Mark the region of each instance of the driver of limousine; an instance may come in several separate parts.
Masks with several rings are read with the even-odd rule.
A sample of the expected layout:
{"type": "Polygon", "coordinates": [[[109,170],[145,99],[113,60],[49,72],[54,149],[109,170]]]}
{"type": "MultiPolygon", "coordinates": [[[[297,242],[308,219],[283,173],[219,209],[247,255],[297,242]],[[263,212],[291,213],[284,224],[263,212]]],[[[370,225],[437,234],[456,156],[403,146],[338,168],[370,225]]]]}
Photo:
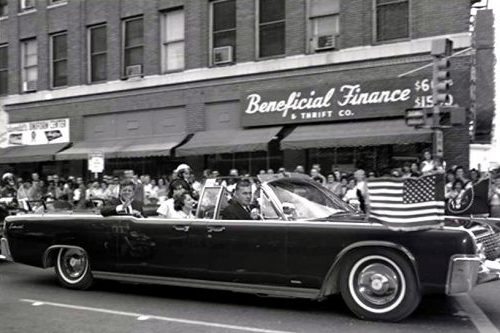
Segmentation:
{"type": "Polygon", "coordinates": [[[250,181],[245,179],[242,179],[237,182],[235,186],[234,192],[228,206],[224,208],[221,212],[222,219],[229,220],[248,220],[259,219],[259,213],[258,208],[251,205],[252,195],[252,185],[250,181]]]}
{"type": "Polygon", "coordinates": [[[124,215],[131,215],[137,217],[142,217],[142,204],[139,202],[134,200],[136,186],[134,182],[130,180],[125,180],[120,183],[119,199],[113,198],[105,205],[101,209],[101,213],[103,216],[124,215]]]}

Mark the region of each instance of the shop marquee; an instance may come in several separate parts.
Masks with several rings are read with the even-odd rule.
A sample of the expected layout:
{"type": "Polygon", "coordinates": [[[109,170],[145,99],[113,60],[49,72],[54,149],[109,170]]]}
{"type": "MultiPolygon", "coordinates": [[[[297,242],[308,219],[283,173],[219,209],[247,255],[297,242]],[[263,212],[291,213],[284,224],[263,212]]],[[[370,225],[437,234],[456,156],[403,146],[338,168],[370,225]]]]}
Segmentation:
{"type": "Polygon", "coordinates": [[[44,120],[20,123],[12,123],[7,125],[7,142],[8,146],[35,145],[45,144],[62,143],[69,142],[69,118],[64,118],[62,119],[58,119],[44,120]]]}
{"type": "MultiPolygon", "coordinates": [[[[422,76],[417,77],[344,83],[297,89],[266,91],[251,91],[241,96],[241,119],[243,127],[301,123],[326,122],[343,120],[403,116],[406,108],[432,107],[432,93],[431,78],[422,76]]],[[[451,93],[448,105],[468,106],[469,95],[468,84],[469,80],[468,73],[464,71],[453,73],[451,93]]]]}

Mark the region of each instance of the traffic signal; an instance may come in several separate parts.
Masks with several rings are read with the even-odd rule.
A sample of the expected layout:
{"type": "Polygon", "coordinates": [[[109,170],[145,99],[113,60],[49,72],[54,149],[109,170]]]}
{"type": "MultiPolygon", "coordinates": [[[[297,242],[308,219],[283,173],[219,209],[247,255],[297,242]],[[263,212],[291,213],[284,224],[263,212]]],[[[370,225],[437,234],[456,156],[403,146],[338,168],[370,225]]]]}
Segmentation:
{"type": "Polygon", "coordinates": [[[440,108],[440,126],[450,126],[465,125],[467,118],[467,111],[464,107],[452,106],[445,106],[440,108]]]}
{"type": "Polygon", "coordinates": [[[448,100],[450,91],[450,82],[449,84],[450,76],[450,61],[447,59],[439,56],[435,56],[434,60],[433,71],[433,102],[435,106],[447,104],[448,100]]]}
{"type": "Polygon", "coordinates": [[[450,63],[447,58],[452,55],[453,43],[450,39],[445,38],[443,39],[437,39],[432,41],[431,50],[431,54],[433,57],[433,102],[434,106],[438,106],[446,104],[448,102],[448,98],[450,86],[449,82],[450,76],[450,63]]]}
{"type": "Polygon", "coordinates": [[[407,126],[420,127],[426,125],[426,110],[421,108],[411,108],[405,110],[405,121],[407,126]]]}

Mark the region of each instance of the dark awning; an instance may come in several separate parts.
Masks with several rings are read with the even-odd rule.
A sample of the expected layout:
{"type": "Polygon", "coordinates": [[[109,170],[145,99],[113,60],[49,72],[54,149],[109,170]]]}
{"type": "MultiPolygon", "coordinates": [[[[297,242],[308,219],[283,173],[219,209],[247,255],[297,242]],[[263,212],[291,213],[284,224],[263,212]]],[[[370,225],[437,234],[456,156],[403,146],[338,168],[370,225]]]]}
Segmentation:
{"type": "Polygon", "coordinates": [[[127,142],[125,146],[121,150],[117,152],[116,157],[119,158],[140,157],[157,156],[170,156],[171,152],[171,149],[178,145],[185,139],[186,135],[184,134],[178,134],[174,135],[157,137],[150,137],[146,138],[136,139],[132,142],[127,142]]]}
{"type": "Polygon", "coordinates": [[[75,143],[72,147],[56,155],[56,160],[76,160],[87,159],[89,153],[96,152],[103,152],[106,158],[125,158],[155,156],[169,156],[172,148],[179,144],[185,138],[186,134],[174,134],[176,135],[150,137],[144,138],[111,139],[96,141],[83,141],[75,143]]]}
{"type": "Polygon", "coordinates": [[[189,142],[176,149],[176,156],[184,156],[214,154],[229,153],[259,151],[267,151],[269,143],[278,133],[283,127],[267,127],[269,128],[249,129],[238,129],[218,130],[196,132],[189,142]]]}
{"type": "Polygon", "coordinates": [[[107,159],[108,158],[116,156],[116,152],[123,148],[123,142],[119,140],[104,140],[100,141],[83,141],[74,143],[72,147],[56,155],[56,160],[78,160],[87,159],[89,153],[99,151],[104,153],[107,159]]]}
{"type": "Polygon", "coordinates": [[[308,125],[300,126],[293,130],[286,138],[281,141],[281,149],[296,149],[317,148],[340,147],[374,146],[379,145],[389,145],[406,144],[422,142],[432,142],[432,130],[428,129],[415,129],[406,125],[404,120],[398,119],[396,120],[382,120],[361,122],[339,123],[316,125],[308,125]]]}
{"type": "Polygon", "coordinates": [[[53,161],[55,154],[63,149],[69,145],[69,143],[57,143],[55,144],[33,145],[29,145],[10,147],[2,150],[0,157],[0,164],[11,163],[27,163],[32,162],[53,161]]]}

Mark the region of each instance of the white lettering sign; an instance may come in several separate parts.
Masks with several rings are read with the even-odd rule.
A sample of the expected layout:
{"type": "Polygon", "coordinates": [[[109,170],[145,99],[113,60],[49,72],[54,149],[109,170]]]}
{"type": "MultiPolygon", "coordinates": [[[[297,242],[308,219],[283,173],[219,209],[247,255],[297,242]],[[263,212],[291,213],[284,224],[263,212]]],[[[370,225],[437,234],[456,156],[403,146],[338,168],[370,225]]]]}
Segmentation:
{"type": "Polygon", "coordinates": [[[33,145],[60,143],[69,142],[69,121],[68,117],[63,119],[58,119],[37,121],[22,123],[7,124],[7,146],[33,145]]]}
{"type": "MultiPolygon", "coordinates": [[[[411,89],[399,89],[367,92],[363,92],[360,84],[350,85],[345,84],[339,88],[340,95],[335,97],[336,89],[331,87],[325,95],[316,95],[316,91],[312,90],[308,96],[303,96],[301,92],[294,91],[289,94],[288,98],[280,100],[272,100],[264,101],[259,93],[253,93],[247,96],[248,104],[244,112],[247,114],[279,112],[284,118],[289,116],[290,111],[314,111],[320,109],[326,114],[320,114],[312,113],[308,116],[303,112],[299,113],[302,119],[331,117],[332,110],[322,110],[332,107],[332,98],[337,97],[336,106],[344,107],[377,104],[384,104],[401,102],[405,102],[409,100],[411,96],[411,89]]],[[[347,109],[338,111],[338,115],[342,117],[353,115],[352,111],[347,109]]]]}

